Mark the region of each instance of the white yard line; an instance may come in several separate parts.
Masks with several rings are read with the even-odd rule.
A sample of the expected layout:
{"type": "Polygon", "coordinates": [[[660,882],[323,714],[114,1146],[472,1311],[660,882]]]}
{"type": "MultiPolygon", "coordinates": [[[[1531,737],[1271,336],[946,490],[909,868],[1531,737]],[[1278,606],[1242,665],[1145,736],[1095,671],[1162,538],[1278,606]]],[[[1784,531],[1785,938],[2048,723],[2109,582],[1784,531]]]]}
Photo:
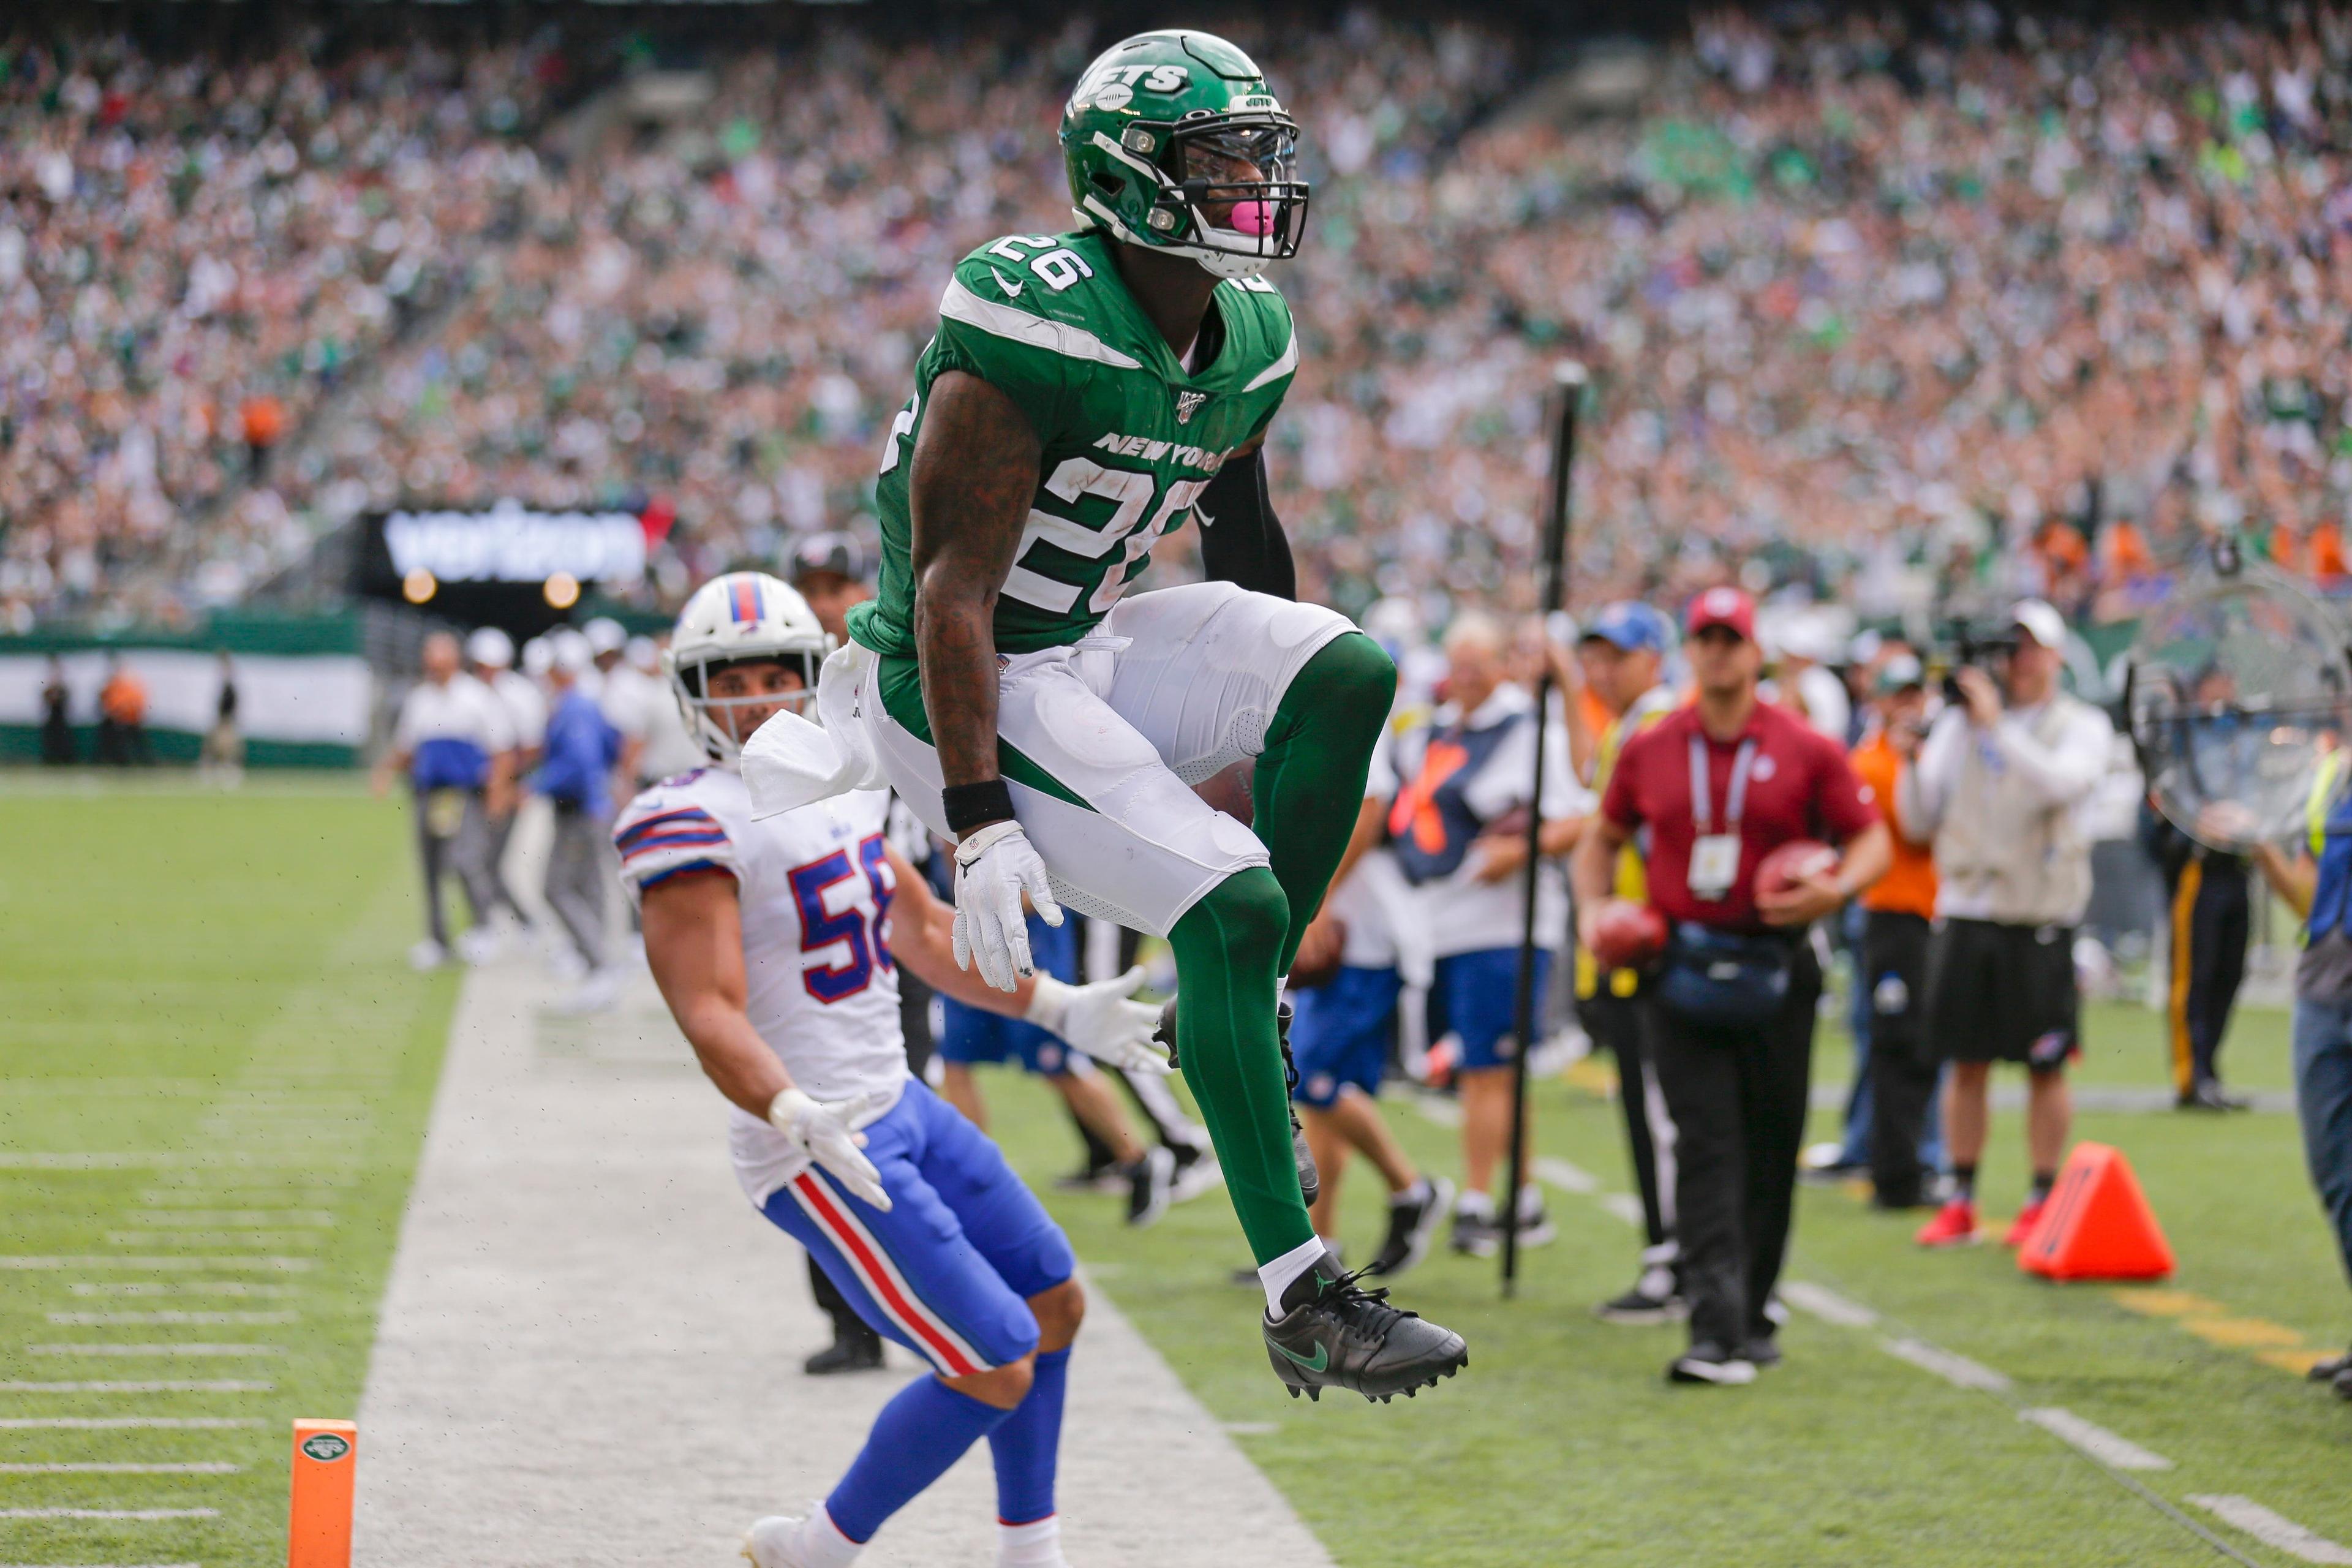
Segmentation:
{"type": "Polygon", "coordinates": [[[27,1352],[37,1355],[114,1357],[215,1357],[271,1356],[286,1354],[285,1347],[254,1343],[217,1342],[113,1344],[101,1342],[79,1342],[34,1344],[26,1347],[27,1352]]]}
{"type": "Polygon", "coordinates": [[[1633,1194],[1622,1193],[1608,1193],[1601,1195],[1597,1201],[1603,1210],[1627,1225],[1639,1227],[1644,1224],[1644,1215],[1640,1199],[1633,1194]]]}
{"type": "Polygon", "coordinates": [[[199,1255],[168,1256],[55,1256],[0,1255],[0,1271],[104,1270],[110,1269],[170,1272],[257,1270],[274,1272],[307,1272],[317,1268],[316,1258],[283,1257],[199,1255]]]}
{"type": "Polygon", "coordinates": [[[201,1246],[221,1247],[281,1248],[312,1245],[322,1239],[316,1232],[247,1227],[240,1228],[176,1232],[159,1230],[115,1231],[105,1233],[105,1240],[110,1246],[140,1247],[201,1246]]]}
{"type": "Polygon", "coordinates": [[[1825,1288],[1808,1282],[1784,1279],[1779,1287],[1780,1296],[1791,1305],[1836,1326],[1862,1329],[1874,1327],[1879,1320],[1875,1311],[1825,1288]]]}
{"type": "Polygon", "coordinates": [[[2244,1496],[2220,1494],[2191,1494],[2187,1500],[2274,1550],[2306,1563],[2337,1565],[2352,1564],[2352,1549],[2321,1536],[2244,1496]]]}
{"type": "MultiPolygon", "coordinates": [[[[725,1112],[641,978],[616,1016],[591,1024],[610,1051],[539,1055],[535,1016],[547,987],[522,962],[470,970],[394,1267],[359,1416],[366,1451],[359,1472],[356,1560],[374,1568],[516,1568],[556,1563],[728,1563],[751,1520],[823,1495],[860,1447],[874,1415],[913,1370],[902,1355],[881,1375],[807,1380],[797,1363],[825,1333],[807,1298],[803,1255],[745,1205],[725,1160],[725,1112]]],[[[1284,1500],[1097,1287],[1073,1360],[1059,1500],[1070,1560],[1100,1568],[1328,1568],[1329,1559],[1284,1500]]],[[[882,1531],[860,1567],[993,1562],[996,1532],[991,1460],[984,1443],[882,1531]]]]}
{"type": "Polygon", "coordinates": [[[333,1215],[319,1209],[287,1208],[272,1210],[252,1209],[179,1209],[127,1211],[122,1217],[132,1224],[160,1226],[215,1226],[246,1228],[268,1228],[291,1226],[331,1227],[336,1223],[333,1215]]]}
{"type": "Polygon", "coordinates": [[[128,1394],[166,1393],[267,1394],[275,1391],[275,1382],[257,1380],[170,1380],[99,1381],[85,1380],[53,1382],[18,1381],[0,1382],[0,1393],[37,1394],[128,1394]]]}
{"type": "Polygon", "coordinates": [[[129,1416],[118,1417],[49,1416],[0,1418],[0,1430],[219,1430],[258,1427],[269,1424],[259,1418],[230,1417],[129,1416]]]}
{"type": "Polygon", "coordinates": [[[1894,1356],[1938,1376],[1958,1387],[1990,1393],[2005,1393],[2012,1387],[2011,1380],[2004,1374],[1965,1357],[1916,1339],[1892,1338],[1881,1341],[1882,1348],[1894,1356]]]}
{"type": "Polygon", "coordinates": [[[214,1519],[219,1517],[219,1510],[207,1508],[175,1509],[0,1508],[0,1521],[163,1521],[214,1519]]]}
{"type": "Polygon", "coordinates": [[[78,1281],[68,1284],[67,1289],[76,1297],[137,1298],[209,1296],[245,1299],[286,1299],[299,1294],[292,1286],[239,1281],[78,1281]]]}
{"type": "Polygon", "coordinates": [[[1565,1159],[1550,1156],[1538,1156],[1533,1163],[1535,1171],[1539,1179],[1565,1193],[1580,1195],[1591,1195],[1601,1190],[1598,1178],[1565,1159]]]}
{"type": "Polygon", "coordinates": [[[2173,1468],[2173,1462],[2062,1407],[2042,1407],[2021,1411],[2021,1418],[2051,1433],[2104,1464],[2119,1470],[2157,1471],[2173,1468]]]}
{"type": "Polygon", "coordinates": [[[0,1475],[230,1475],[241,1473],[245,1467],[226,1460],[153,1463],[111,1462],[0,1462],[0,1475]]]}
{"type": "Polygon", "coordinates": [[[52,1325],[71,1327],[153,1325],[214,1325],[258,1326],[292,1324],[299,1317],[291,1310],[262,1311],[200,1311],[160,1310],[144,1312],[51,1311],[46,1315],[52,1325]]]}

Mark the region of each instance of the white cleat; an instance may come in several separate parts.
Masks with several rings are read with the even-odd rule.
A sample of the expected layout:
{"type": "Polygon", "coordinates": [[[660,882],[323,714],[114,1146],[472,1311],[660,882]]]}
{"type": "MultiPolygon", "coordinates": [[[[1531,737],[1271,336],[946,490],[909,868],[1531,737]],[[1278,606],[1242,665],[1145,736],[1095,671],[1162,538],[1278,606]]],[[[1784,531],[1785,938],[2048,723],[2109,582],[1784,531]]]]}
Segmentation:
{"type": "Polygon", "coordinates": [[[572,1015],[593,1015],[609,1010],[618,998],[624,979],[622,971],[609,966],[593,971],[559,1005],[560,1012],[572,1015]]]}
{"type": "MultiPolygon", "coordinates": [[[[814,1568],[819,1558],[805,1549],[810,1533],[822,1531],[839,1538],[839,1532],[825,1515],[821,1502],[811,1504],[809,1513],[803,1517],[768,1516],[755,1521],[743,1539],[740,1555],[757,1568],[814,1568]]],[[[827,1561],[842,1561],[837,1555],[827,1561]]]]}
{"type": "Polygon", "coordinates": [[[426,938],[410,948],[408,958],[411,967],[420,973],[427,973],[442,967],[448,960],[447,950],[440,943],[426,938]]]}
{"type": "Polygon", "coordinates": [[[482,964],[497,957],[503,945],[499,929],[494,925],[486,924],[470,928],[457,938],[457,947],[461,957],[467,964],[482,964]]]}

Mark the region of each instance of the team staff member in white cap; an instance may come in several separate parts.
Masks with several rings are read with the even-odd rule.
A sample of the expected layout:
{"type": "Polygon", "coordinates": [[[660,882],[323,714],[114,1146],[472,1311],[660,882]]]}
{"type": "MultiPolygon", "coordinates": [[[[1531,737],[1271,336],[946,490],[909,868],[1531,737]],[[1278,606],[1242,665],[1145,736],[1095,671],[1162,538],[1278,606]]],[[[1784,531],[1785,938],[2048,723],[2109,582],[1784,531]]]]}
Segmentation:
{"type": "Polygon", "coordinates": [[[1923,1022],[1930,1055],[1952,1063],[1945,1093],[1946,1142],[1955,1194],[1916,1238],[1924,1247],[1949,1247],[1973,1241],[1978,1228],[1975,1178],[1988,1131],[1990,1071],[1996,1061],[2017,1061],[2030,1072],[2027,1135],[2032,1185],[2005,1244],[2021,1246],[2042,1215],[2071,1129],[2071,1100],[2063,1069],[2078,1049],[2079,1004],[2072,941],[2091,893],[2090,847],[2076,816],[2106,771],[2114,733],[2105,714],[2060,689],[2065,623],[2048,603],[2025,599],[2012,610],[2015,648],[1990,671],[1971,666],[1956,672],[1960,698],[1939,716],[1899,786],[1898,809],[1908,832],[1932,833],[1938,887],[1927,961],[1923,1022]]]}
{"type": "Polygon", "coordinates": [[[373,780],[377,794],[385,793],[396,774],[406,773],[415,802],[429,936],[411,951],[411,963],[423,970],[446,963],[450,942],[439,896],[444,871],[455,872],[466,892],[475,921],[458,945],[468,963],[487,959],[496,952],[496,939],[487,923],[496,900],[488,872],[488,818],[510,813],[512,731],[501,706],[487,687],[461,671],[459,644],[450,633],[434,632],[422,648],[423,677],[404,697],[390,748],[380,760],[373,780]]]}
{"type": "MultiPolygon", "coordinates": [[[[477,628],[467,640],[465,652],[475,677],[498,699],[513,732],[514,743],[508,755],[509,776],[521,780],[537,765],[546,732],[547,701],[536,682],[513,669],[515,651],[511,638],[500,627],[487,626],[477,628]]],[[[518,925],[527,928],[531,922],[505,879],[504,860],[518,816],[516,810],[489,818],[487,865],[497,900],[518,925]]]]}

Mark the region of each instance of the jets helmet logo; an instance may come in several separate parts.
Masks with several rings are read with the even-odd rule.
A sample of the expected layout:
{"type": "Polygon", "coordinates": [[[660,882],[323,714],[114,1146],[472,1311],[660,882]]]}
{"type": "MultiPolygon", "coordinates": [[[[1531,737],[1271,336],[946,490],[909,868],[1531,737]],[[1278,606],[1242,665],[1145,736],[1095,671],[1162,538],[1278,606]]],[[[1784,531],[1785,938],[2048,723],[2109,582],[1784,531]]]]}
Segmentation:
{"type": "Polygon", "coordinates": [[[1207,394],[1196,391],[1181,391],[1175,394],[1175,412],[1177,422],[1181,425],[1186,425],[1199,406],[1206,400],[1207,394]]]}

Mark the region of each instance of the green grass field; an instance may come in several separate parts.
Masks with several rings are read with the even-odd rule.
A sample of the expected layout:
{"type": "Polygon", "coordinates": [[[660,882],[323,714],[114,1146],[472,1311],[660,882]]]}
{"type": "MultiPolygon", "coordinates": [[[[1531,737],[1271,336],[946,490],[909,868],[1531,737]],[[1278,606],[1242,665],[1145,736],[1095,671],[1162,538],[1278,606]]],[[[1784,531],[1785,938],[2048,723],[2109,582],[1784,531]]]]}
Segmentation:
{"type": "MultiPolygon", "coordinates": [[[[1225,1279],[1244,1254],[1223,1198],[1211,1194],[1140,1235],[1122,1228],[1114,1199],[1048,1194],[1094,1275],[1346,1564],[2153,1564],[2228,1560],[2192,1523],[2254,1563],[2295,1563],[2188,1500],[2245,1496],[2336,1542],[2352,1542],[2352,1411],[2282,1364],[2341,1342],[2352,1319],[2286,1117],[2096,1113],[2078,1130],[2128,1152],[2182,1262],[2163,1291],[2051,1287],[2023,1279],[1998,1247],[1924,1258],[1907,1244],[1914,1219],[1876,1215],[1846,1190],[1805,1190],[1790,1274],[1876,1311],[1873,1327],[1839,1326],[1801,1311],[1785,1332],[1789,1363],[1749,1391],[1675,1391],[1659,1378],[1680,1331],[1604,1327],[1589,1309],[1632,1278],[1635,1234],[1605,1199],[1629,1186],[1613,1106],[1567,1082],[1540,1086],[1540,1146],[1598,1178],[1597,1193],[1551,1193],[1560,1240],[1528,1255],[1517,1300],[1499,1300],[1494,1264],[1436,1256],[1401,1289],[1404,1302],[1465,1331],[1474,1347],[1469,1373],[1411,1403],[1291,1402],[1268,1373],[1254,1327],[1256,1299],[1225,1279]],[[2176,1519],[2019,1414],[2059,1406],[2173,1462],[2135,1477],[2176,1519]],[[2007,1374],[2000,1394],[1961,1388],[1884,1349],[1886,1340],[1918,1340],[2007,1374]]],[[[227,798],[160,785],[73,792],[0,780],[16,847],[0,872],[0,1465],[237,1466],[226,1474],[0,1470],[0,1564],[282,1562],[288,1419],[352,1413],[457,981],[404,969],[415,922],[404,811],[351,791],[263,787],[227,798]],[[48,1510],[217,1510],[215,1517],[120,1521],[21,1516],[48,1510]],[[24,1426],[63,1419],[236,1422],[212,1427],[24,1426]],[[88,1391],[89,1384],[206,1384],[213,1389],[88,1391]],[[125,1355],[46,1346],[173,1347],[125,1355]]],[[[986,1079],[999,1137],[1041,1190],[1076,1150],[1044,1086],[998,1073],[986,1079]]],[[[2096,1008],[2084,1083],[2160,1086],[2165,1064],[2150,1015],[2096,1008]]],[[[2224,1060],[2242,1087],[2285,1087],[2284,1018],[2248,1012],[2224,1060]]],[[[2024,1185],[2016,1115],[2000,1115],[1984,1181],[1989,1214],[2004,1217],[2024,1185]]],[[[1417,1159],[1451,1173],[1454,1135],[1403,1100],[1390,1114],[1417,1159]]],[[[1381,1197],[1362,1168],[1349,1172],[1347,1237],[1360,1257],[1378,1241],[1381,1197]]],[[[1844,1076],[1844,1042],[1824,1032],[1822,1077],[1844,1076]]]]}
{"type": "Polygon", "coordinates": [[[159,785],[66,792],[0,781],[12,848],[0,868],[0,1465],[227,1466],[226,1473],[0,1471],[0,1563],[284,1563],[289,1419],[350,1415],[357,1405],[381,1295],[457,992],[455,975],[414,976],[402,960],[415,922],[405,812],[357,791],[258,787],[233,798],[159,785]],[[208,1517],[116,1520],[29,1516],[50,1510],[196,1511],[208,1517]],[[229,1422],[226,1426],[70,1426],[57,1422],[229,1422]]]}

